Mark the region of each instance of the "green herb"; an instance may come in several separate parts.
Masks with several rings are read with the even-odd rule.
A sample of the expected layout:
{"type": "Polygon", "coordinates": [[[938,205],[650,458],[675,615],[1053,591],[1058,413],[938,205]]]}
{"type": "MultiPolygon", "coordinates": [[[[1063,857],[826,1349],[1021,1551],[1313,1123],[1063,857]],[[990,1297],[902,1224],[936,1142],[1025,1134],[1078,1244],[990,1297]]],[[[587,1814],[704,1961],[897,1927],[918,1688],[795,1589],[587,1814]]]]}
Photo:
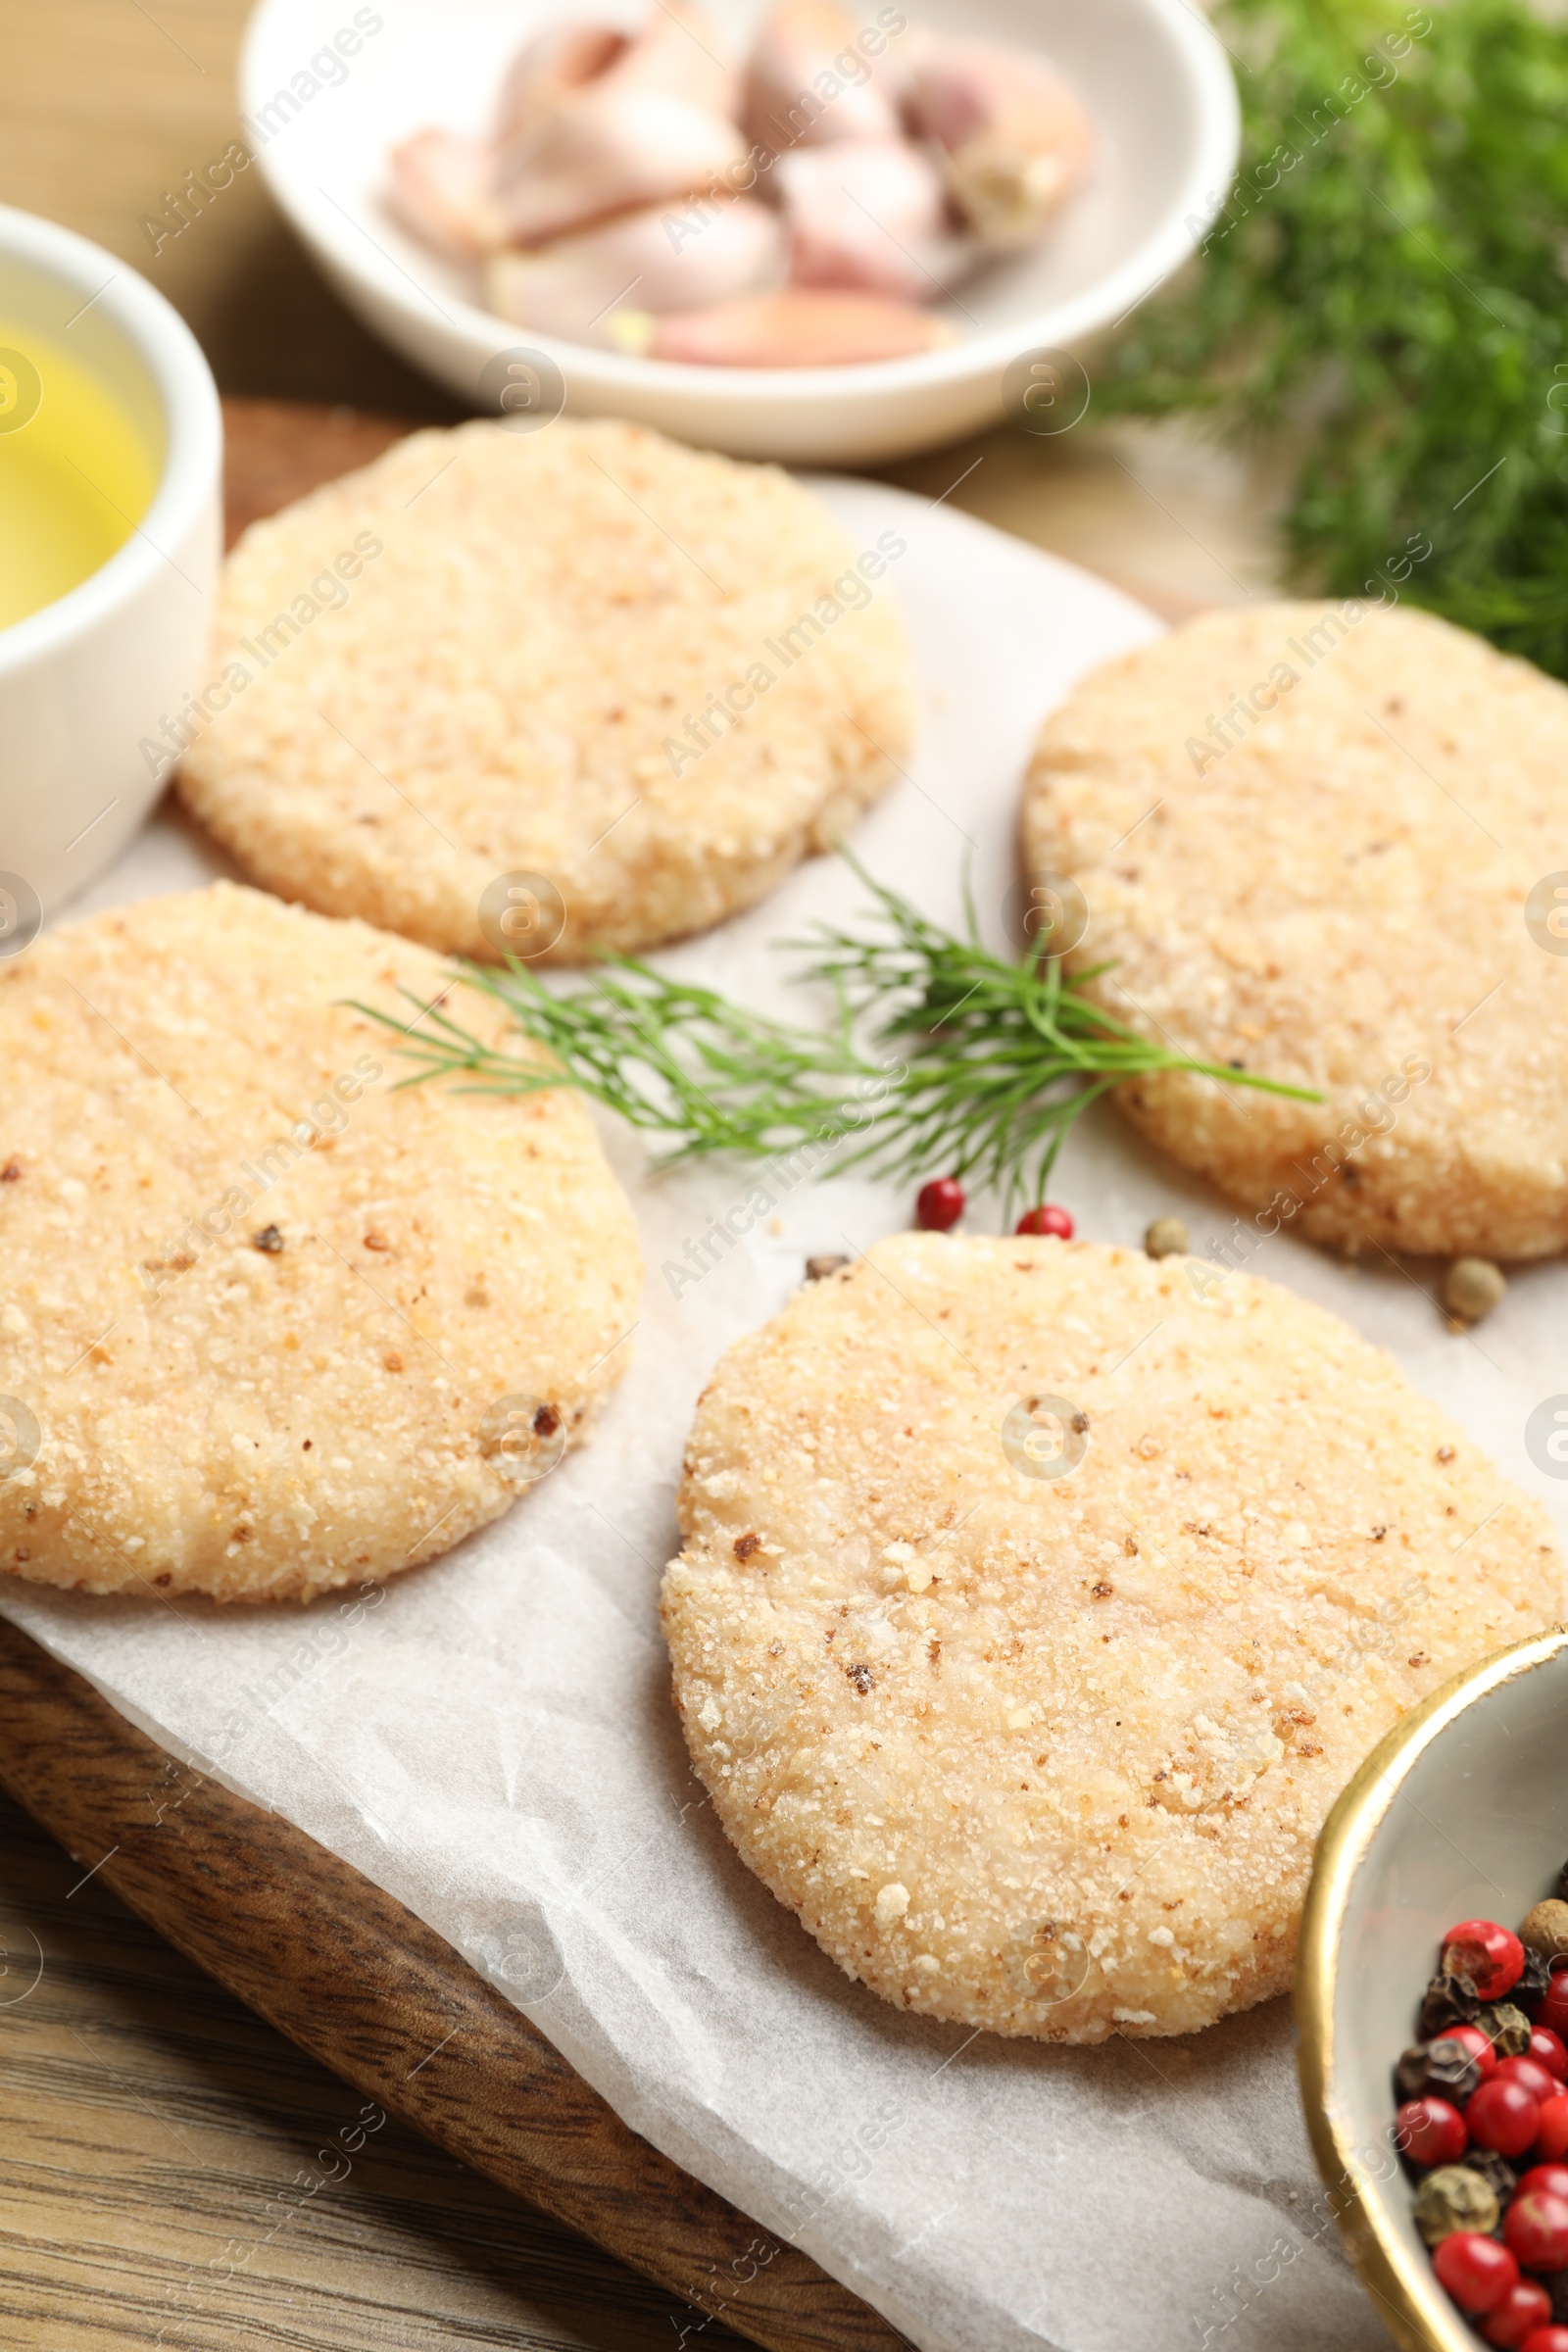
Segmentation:
{"type": "Polygon", "coordinates": [[[1212,22],[1237,63],[1245,128],[1240,177],[1192,272],[1139,315],[1095,396],[1101,410],[1156,416],[1195,411],[1232,434],[1290,428],[1300,457],[1284,533],[1298,579],[1337,595],[1375,595],[1424,536],[1433,551],[1396,590],[1563,676],[1568,672],[1568,27],[1517,0],[1435,0],[1431,10],[1351,0],[1219,0],[1212,22]]]}
{"type": "Polygon", "coordinates": [[[1319,1097],[1234,1068],[1192,1060],[1140,1038],[1082,992],[1106,965],[1069,979],[1043,946],[1013,961],[981,946],[971,913],[966,937],[948,935],[893,891],[868,883],[879,906],[873,930],[818,929],[794,948],[808,958],[798,977],[831,988],[838,1017],[823,1031],[779,1022],[746,1011],[712,990],[664,975],[638,958],[607,957],[584,988],[556,994],[525,966],[460,966],[462,983],[504,1005],[515,1026],[554,1061],[486,1044],[437,1003],[407,1024],[371,1005],[358,1006],[400,1034],[400,1050],[420,1065],[403,1085],[444,1074],[468,1081],[461,1090],[514,1095],[570,1082],[641,1129],[672,1140],[664,1165],[717,1152],[767,1155],[808,1152],[808,1171],[867,1164],[894,1178],[937,1170],[1000,1189],[1005,1204],[1041,1199],[1069,1127],[1106,1090],[1132,1076],[1179,1069],[1313,1102],[1319,1097]]]}

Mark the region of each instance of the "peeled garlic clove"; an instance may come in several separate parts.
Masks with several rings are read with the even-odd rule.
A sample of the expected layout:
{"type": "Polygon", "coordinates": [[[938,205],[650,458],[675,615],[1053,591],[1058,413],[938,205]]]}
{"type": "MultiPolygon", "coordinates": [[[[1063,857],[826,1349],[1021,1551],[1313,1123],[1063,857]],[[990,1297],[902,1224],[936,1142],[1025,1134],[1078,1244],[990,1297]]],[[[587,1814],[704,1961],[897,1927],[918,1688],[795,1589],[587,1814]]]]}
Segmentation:
{"type": "Polygon", "coordinates": [[[742,119],[752,139],[775,156],[795,147],[850,140],[897,139],[900,127],[895,107],[873,71],[873,62],[857,43],[857,25],[833,0],[781,0],[760,25],[748,67],[742,119]]]}
{"type": "Polygon", "coordinates": [[[946,275],[962,260],[949,231],[947,199],[941,175],[929,156],[901,140],[845,142],[790,152],[777,161],[774,176],[787,233],[790,282],[803,286],[852,289],[918,302],[931,302],[944,291],[946,275]]]}
{"type": "Polygon", "coordinates": [[[719,367],[785,368],[826,367],[889,360],[934,349],[957,339],[950,325],[915,307],[871,296],[834,290],[787,288],[773,292],[748,295],[704,309],[657,318],[643,340],[626,339],[655,358],[719,367]]]}
{"type": "Polygon", "coordinates": [[[719,34],[706,13],[691,0],[656,0],[644,31],[636,37],[612,24],[594,22],[554,26],[528,40],[508,71],[498,107],[497,141],[502,145],[526,130],[544,113],[587,88],[657,90],[722,116],[735,113],[738,103],[738,75],[725,57],[719,34]]]}
{"type": "Polygon", "coordinates": [[[720,34],[706,11],[689,0],[656,0],[645,29],[639,37],[626,43],[605,77],[607,86],[662,91],[715,114],[729,117],[738,111],[740,92],[739,75],[726,54],[720,34]]]}
{"type": "Polygon", "coordinates": [[[728,174],[738,178],[746,167],[747,147],[734,123],[663,92],[592,87],[541,116],[499,156],[496,194],[512,243],[538,246],[610,215],[718,187],[728,174]]]}
{"type": "Polygon", "coordinates": [[[497,106],[496,140],[499,146],[524,131],[542,113],[604,75],[634,44],[622,29],[608,24],[588,22],[552,26],[530,38],[514,58],[505,76],[497,106]]]}
{"type": "Polygon", "coordinates": [[[718,205],[711,200],[674,216],[662,206],[622,216],[533,251],[496,254],[489,265],[487,291],[491,310],[514,322],[542,332],[612,347],[626,347],[625,309],[654,313],[709,305],[765,283],[779,273],[783,232],[776,215],[759,203],[743,199],[718,205]]]}
{"type": "Polygon", "coordinates": [[[469,260],[504,244],[506,231],[492,192],[494,155],[488,145],[431,128],[416,134],[390,151],[389,203],[403,224],[429,246],[455,259],[469,260]]]}
{"type": "Polygon", "coordinates": [[[948,186],[958,212],[989,247],[1004,250],[1030,241],[1087,175],[1093,153],[1093,126],[1075,92],[1042,60],[1020,50],[925,34],[909,52],[906,120],[913,134],[934,141],[943,154],[948,186]]]}

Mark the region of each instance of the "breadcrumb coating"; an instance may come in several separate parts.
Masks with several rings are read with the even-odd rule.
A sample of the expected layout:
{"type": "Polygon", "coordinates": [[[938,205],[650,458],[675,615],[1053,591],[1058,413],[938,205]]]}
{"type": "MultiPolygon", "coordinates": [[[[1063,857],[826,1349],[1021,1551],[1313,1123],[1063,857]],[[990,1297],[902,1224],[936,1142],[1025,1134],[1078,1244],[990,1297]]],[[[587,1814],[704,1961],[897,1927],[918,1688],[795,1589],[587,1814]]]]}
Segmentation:
{"type": "Polygon", "coordinates": [[[1022,826],[1027,865],[1075,877],[1092,917],[1074,964],[1114,963],[1091,988],[1141,1033],[1220,1064],[1231,1063],[1322,1091],[1321,1108],[1173,1073],[1139,1079],[1118,1091],[1119,1105],[1176,1159],[1209,1176],[1238,1201],[1334,1247],[1514,1259],[1557,1252],[1568,1243],[1568,963],[1530,894],[1568,864],[1560,811],[1568,752],[1568,688],[1430,614],[1347,605],[1276,604],[1211,612],[1088,676],[1043,728],[1026,788],[1022,826]]]}
{"type": "Polygon", "coordinates": [[[397,1092],[392,1040],[347,999],[416,1016],[400,986],[428,1002],[451,978],[427,952],[355,922],[333,922],[222,882],[206,890],[120,908],[50,934],[0,971],[0,1566],[33,1582],[142,1595],[202,1592],[224,1600],[306,1598],[327,1588],[379,1580],[433,1557],[499,1514],[585,1432],[596,1403],[625,1366],[641,1273],[633,1220],[579,1100],[566,1088],[508,1100],[462,1095],[440,1084],[397,1092]]]}
{"type": "Polygon", "coordinates": [[[532,435],[485,421],[419,433],[245,533],[225,566],[215,676],[250,672],[183,759],[179,790],[197,815],[257,880],[324,912],[359,916],[434,947],[498,961],[504,941],[478,915],[484,894],[503,874],[535,874],[560,896],[521,951],[540,960],[578,961],[595,943],[627,952],[706,928],[763,897],[806,854],[832,846],[894,778],[913,740],[913,672],[897,598],[898,534],[858,550],[816,498],[778,469],[688,450],[639,425],[561,419],[532,435]]]}
{"type": "Polygon", "coordinates": [[[1544,1518],[1389,1360],[1334,1317],[1275,1287],[1238,1275],[1194,1286],[1189,1261],[1073,1243],[907,1235],[799,1292],[781,1315],[724,1355],[697,1412],[678,1507],[686,1547],[665,1573],[662,1604],[678,1707],[696,1767],[739,1853],[846,1972],[904,2009],[1005,2034],[1079,2042],[1196,2030],[1287,1986],[1315,1837],[1341,1787],[1394,1722],[1462,1665],[1563,1615],[1564,1573],[1544,1518]]]}

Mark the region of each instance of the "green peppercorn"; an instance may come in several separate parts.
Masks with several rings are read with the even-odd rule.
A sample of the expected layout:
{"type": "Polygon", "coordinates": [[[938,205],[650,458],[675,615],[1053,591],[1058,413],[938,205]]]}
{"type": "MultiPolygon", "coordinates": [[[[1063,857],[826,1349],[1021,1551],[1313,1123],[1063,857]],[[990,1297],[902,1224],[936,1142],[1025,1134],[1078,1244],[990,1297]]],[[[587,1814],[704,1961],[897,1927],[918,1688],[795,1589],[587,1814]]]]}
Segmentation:
{"type": "Polygon", "coordinates": [[[1186,1254],[1190,1249],[1190,1233],[1184,1221],[1173,1215],[1163,1215],[1151,1222],[1143,1239],[1146,1252],[1152,1259],[1161,1259],[1172,1254],[1186,1254]]]}
{"type": "Polygon", "coordinates": [[[1482,2007],[1475,2021],[1488,2035],[1499,2056],[1521,2055],[1528,2052],[1532,2029],[1530,2018],[1520,2009],[1508,2001],[1482,2007]]]}
{"type": "Polygon", "coordinates": [[[1497,2197],[1478,2172],[1467,2166],[1442,2166],[1422,2180],[1414,2200],[1414,2217],[1419,2232],[1430,2247],[1457,2231],[1468,2231],[1488,2235],[1496,2228],[1499,2212],[1497,2197]]]}
{"type": "Polygon", "coordinates": [[[1443,1300],[1449,1313],[1462,1323],[1471,1324],[1481,1321],[1499,1304],[1506,1291],[1506,1281],[1498,1268],[1491,1261],[1477,1257],[1460,1257],[1449,1266],[1443,1286],[1443,1300]]]}

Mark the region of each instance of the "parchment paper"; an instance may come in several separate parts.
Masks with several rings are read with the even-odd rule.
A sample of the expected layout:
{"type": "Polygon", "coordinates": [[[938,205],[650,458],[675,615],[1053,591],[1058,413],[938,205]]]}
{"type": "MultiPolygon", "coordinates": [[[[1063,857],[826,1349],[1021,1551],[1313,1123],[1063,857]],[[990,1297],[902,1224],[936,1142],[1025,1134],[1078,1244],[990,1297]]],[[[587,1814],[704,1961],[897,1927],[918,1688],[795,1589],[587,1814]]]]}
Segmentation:
{"type": "MultiPolygon", "coordinates": [[[[5,1590],[0,1607],[176,1754],[292,1820],[411,1907],[512,1996],[636,2129],[764,2225],[758,2236],[795,2239],[929,2352],[1127,2352],[1222,2342],[1229,2352],[1340,2352],[1384,2342],[1381,2327],[1341,2257],[1300,2122],[1287,2005],[1277,2001],[1190,2039],[1057,2050],[903,2017],[841,1976],[733,1855],[690,1772],[672,1712],[656,1614],[658,1576],[676,1544],[671,1499],[694,1399],[720,1349],[783,1304],[808,1251],[863,1246],[907,1220],[903,1195],[849,1178],[799,1187],[764,1230],[675,1298],[661,1268],[750,1185],[731,1169],[646,1183],[639,1147],[607,1120],[606,1142],[637,1203],[650,1272],[633,1364],[592,1441],[490,1529],[364,1606],[337,1599],[266,1613],[5,1590]]],[[[865,864],[952,922],[966,854],[980,909],[1000,942],[1021,769],[1033,727],[1081,670],[1156,633],[1152,616],[1099,582],[954,512],[867,483],[826,486],[858,547],[891,526],[909,542],[892,576],[909,616],[929,709],[918,760],[856,837],[865,864]]],[[[1351,1271],[1282,1235],[1250,1262],[1378,1338],[1515,1477],[1562,1510],[1568,1488],[1540,1477],[1522,1449],[1527,1411],[1560,1385],[1568,1272],[1554,1264],[1517,1277],[1502,1308],[1472,1341],[1455,1337],[1405,1275],[1351,1271]]],[[[1108,1109],[1079,1132],[1055,1188],[1091,1238],[1132,1242],[1161,1209],[1186,1215],[1200,1250],[1232,1222],[1219,1200],[1149,1155],[1108,1109]]],[[[839,861],[813,861],[757,912],[667,959],[765,1007],[788,1004],[770,942],[862,905],[861,887],[839,861]]],[[[165,814],[84,905],[200,882],[221,863],[177,818],[165,814]]],[[[735,2286],[694,2275],[692,2296],[719,2314],[735,2286]]]]}

